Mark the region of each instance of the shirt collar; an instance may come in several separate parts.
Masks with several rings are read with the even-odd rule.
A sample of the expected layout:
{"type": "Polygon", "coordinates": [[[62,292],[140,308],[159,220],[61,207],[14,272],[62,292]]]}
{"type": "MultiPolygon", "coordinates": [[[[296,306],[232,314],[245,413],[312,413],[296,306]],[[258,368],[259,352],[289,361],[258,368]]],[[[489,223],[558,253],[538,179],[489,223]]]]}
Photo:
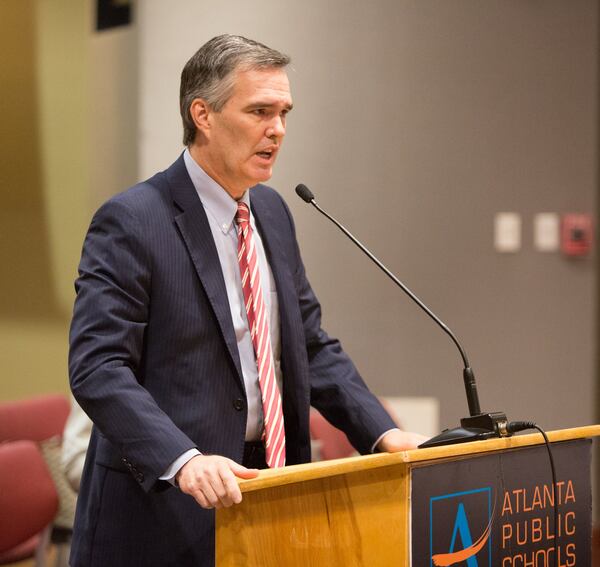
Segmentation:
{"type": "MultiPolygon", "coordinates": [[[[225,234],[229,232],[234,221],[238,206],[238,202],[229,195],[225,189],[209,176],[193,158],[187,148],[184,150],[184,160],[187,171],[206,211],[211,215],[218,225],[220,230],[225,234]]],[[[246,204],[250,210],[249,190],[246,190],[240,200],[246,204]]]]}

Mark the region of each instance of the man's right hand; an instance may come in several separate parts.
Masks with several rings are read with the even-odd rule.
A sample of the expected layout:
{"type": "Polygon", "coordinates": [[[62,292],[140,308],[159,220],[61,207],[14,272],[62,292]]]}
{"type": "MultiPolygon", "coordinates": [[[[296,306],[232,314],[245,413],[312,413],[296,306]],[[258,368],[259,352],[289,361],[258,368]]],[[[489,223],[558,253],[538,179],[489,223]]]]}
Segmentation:
{"type": "Polygon", "coordinates": [[[196,455],[185,464],[176,475],[176,481],[181,491],[192,496],[200,506],[207,509],[228,507],[242,502],[242,495],[235,477],[246,479],[255,478],[259,473],[259,469],[249,469],[228,458],[217,455],[196,455]]]}

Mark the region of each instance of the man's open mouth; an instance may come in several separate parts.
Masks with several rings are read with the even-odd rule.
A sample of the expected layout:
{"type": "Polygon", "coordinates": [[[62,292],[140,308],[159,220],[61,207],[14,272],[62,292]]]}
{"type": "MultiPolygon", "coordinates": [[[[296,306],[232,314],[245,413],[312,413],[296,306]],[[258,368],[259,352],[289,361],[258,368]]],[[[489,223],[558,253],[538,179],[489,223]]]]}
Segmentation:
{"type": "Polygon", "coordinates": [[[262,158],[268,160],[272,158],[275,152],[274,150],[270,149],[269,150],[265,150],[261,151],[256,154],[257,155],[262,158]]]}

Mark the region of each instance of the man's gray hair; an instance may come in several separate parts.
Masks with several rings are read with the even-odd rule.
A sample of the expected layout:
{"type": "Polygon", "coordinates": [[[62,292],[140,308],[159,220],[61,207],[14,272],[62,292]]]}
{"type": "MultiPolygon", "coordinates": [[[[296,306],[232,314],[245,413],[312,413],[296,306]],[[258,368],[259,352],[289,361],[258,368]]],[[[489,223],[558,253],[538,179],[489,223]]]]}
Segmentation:
{"type": "Polygon", "coordinates": [[[257,70],[273,68],[285,68],[290,62],[290,58],[286,55],[257,42],[241,36],[225,34],[213,38],[203,45],[187,62],[181,74],[180,95],[180,110],[184,128],[183,142],[187,147],[195,140],[196,127],[190,115],[190,106],[194,99],[200,98],[206,101],[214,111],[219,112],[231,96],[234,86],[236,70],[257,70]]]}

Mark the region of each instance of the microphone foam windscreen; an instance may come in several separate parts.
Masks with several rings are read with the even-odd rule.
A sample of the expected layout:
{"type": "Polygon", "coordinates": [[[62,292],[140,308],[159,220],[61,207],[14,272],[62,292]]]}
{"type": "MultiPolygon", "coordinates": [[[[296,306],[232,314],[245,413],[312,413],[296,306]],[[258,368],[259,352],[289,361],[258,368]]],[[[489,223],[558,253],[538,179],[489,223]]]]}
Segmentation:
{"type": "Polygon", "coordinates": [[[314,196],[310,189],[303,184],[298,184],[295,189],[296,192],[298,196],[306,202],[309,203],[314,199],[314,196]]]}

